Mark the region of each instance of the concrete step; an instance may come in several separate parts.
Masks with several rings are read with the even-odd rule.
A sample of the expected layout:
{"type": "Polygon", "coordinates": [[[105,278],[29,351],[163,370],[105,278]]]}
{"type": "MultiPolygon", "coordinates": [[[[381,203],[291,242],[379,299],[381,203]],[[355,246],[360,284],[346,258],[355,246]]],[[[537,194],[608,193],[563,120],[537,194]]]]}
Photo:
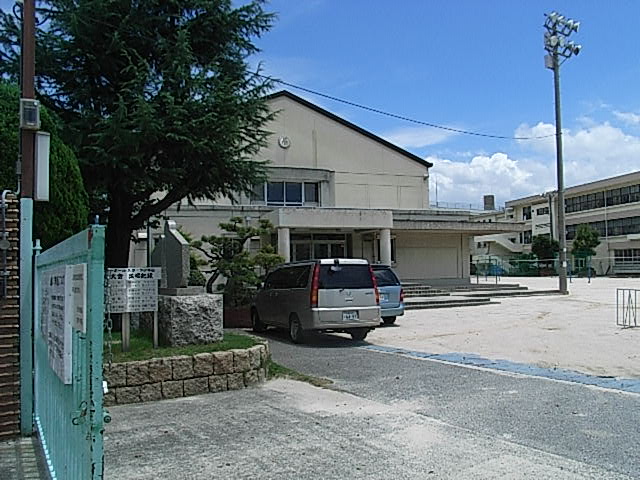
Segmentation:
{"type": "Polygon", "coordinates": [[[560,293],[558,289],[551,289],[547,290],[499,290],[488,292],[455,292],[451,295],[458,298],[485,298],[502,297],[519,296],[523,297],[547,295],[559,295],[560,293]]]}
{"type": "Polygon", "coordinates": [[[424,297],[445,296],[449,296],[451,293],[440,290],[434,290],[426,290],[404,291],[405,298],[424,297]]]}
{"type": "Polygon", "coordinates": [[[405,299],[405,310],[439,308],[446,308],[464,306],[471,306],[488,304],[492,303],[490,299],[486,297],[472,298],[456,297],[452,298],[442,297],[435,298],[423,297],[416,297],[416,298],[405,299]]]}
{"type": "Polygon", "coordinates": [[[505,284],[500,283],[496,284],[476,284],[460,285],[456,285],[449,287],[441,287],[444,289],[451,291],[466,291],[507,290],[527,290],[528,287],[517,284],[505,284]]]}

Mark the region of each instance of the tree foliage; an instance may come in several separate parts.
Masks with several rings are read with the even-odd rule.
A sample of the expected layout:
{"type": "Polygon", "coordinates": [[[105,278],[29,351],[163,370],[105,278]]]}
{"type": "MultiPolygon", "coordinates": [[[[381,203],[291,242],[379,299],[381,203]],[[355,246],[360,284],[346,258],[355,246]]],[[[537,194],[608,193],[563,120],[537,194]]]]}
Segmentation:
{"type": "Polygon", "coordinates": [[[559,251],[559,242],[548,235],[537,235],[533,237],[531,247],[532,253],[534,253],[538,260],[542,261],[548,264],[552,263],[556,255],[559,251]]]}
{"type": "Polygon", "coordinates": [[[595,249],[600,243],[598,231],[586,224],[582,224],[578,226],[575,237],[572,244],[572,254],[577,257],[587,257],[596,255],[595,249]]]}
{"type": "MultiPolygon", "coordinates": [[[[79,158],[94,212],[107,205],[107,266],[126,266],[131,231],[143,227],[146,221],[182,199],[215,198],[250,190],[251,184],[264,178],[265,168],[262,162],[250,161],[266,142],[268,133],[263,126],[273,117],[266,104],[265,96],[272,82],[249,70],[248,58],[258,50],[252,41],[270,29],[274,16],[263,11],[263,0],[255,0],[236,8],[231,0],[44,0],[38,4],[48,17],[37,32],[37,88],[40,99],[60,116],[65,126],[65,139],[71,143],[79,158]]],[[[0,74],[15,75],[18,63],[16,22],[9,13],[0,16],[0,74]]]]}
{"type": "Polygon", "coordinates": [[[213,274],[207,285],[211,286],[220,277],[225,277],[225,283],[218,285],[218,290],[223,292],[225,296],[225,304],[236,306],[247,304],[250,299],[252,292],[262,281],[266,273],[274,266],[284,262],[284,258],[276,253],[271,245],[265,245],[253,256],[245,247],[249,239],[258,236],[263,237],[270,236],[274,230],[272,224],[267,220],[261,219],[257,227],[247,225],[242,217],[232,217],[228,223],[221,223],[220,227],[227,234],[219,235],[203,236],[200,241],[191,242],[192,246],[202,252],[213,268],[213,274]]]}
{"type": "MultiPolygon", "coordinates": [[[[53,116],[45,109],[41,109],[42,130],[51,133],[50,154],[50,202],[36,202],[34,210],[34,237],[40,239],[43,247],[47,248],[59,242],[85,228],[88,222],[88,202],[77,160],[72,150],[60,140],[59,131],[53,116]]],[[[16,164],[19,148],[19,89],[15,85],[0,81],[0,189],[16,190],[17,186],[16,164]]]]}

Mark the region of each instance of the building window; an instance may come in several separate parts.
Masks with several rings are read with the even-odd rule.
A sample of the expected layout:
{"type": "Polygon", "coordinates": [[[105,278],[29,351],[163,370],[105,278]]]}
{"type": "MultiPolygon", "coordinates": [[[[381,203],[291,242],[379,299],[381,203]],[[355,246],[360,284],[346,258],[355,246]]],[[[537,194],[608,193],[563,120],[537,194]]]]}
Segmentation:
{"type": "Polygon", "coordinates": [[[250,203],[254,204],[280,206],[320,206],[319,189],[319,184],[316,182],[292,182],[274,181],[256,185],[254,187],[250,199],[250,203]]]}
{"type": "Polygon", "coordinates": [[[640,201],[640,185],[637,184],[613,189],[603,192],[599,192],[576,196],[565,199],[565,204],[566,212],[570,213],[623,204],[631,203],[640,201]]]}
{"type": "Polygon", "coordinates": [[[541,215],[548,215],[549,213],[549,207],[544,207],[542,208],[538,208],[536,211],[536,215],[540,216],[541,215]]]}
{"type": "Polygon", "coordinates": [[[314,183],[304,182],[304,202],[307,204],[319,204],[319,183],[314,183]]]}
{"type": "Polygon", "coordinates": [[[633,263],[631,264],[640,264],[640,249],[615,249],[614,252],[614,262],[616,265],[633,263]]]}
{"type": "Polygon", "coordinates": [[[525,244],[531,244],[532,242],[532,232],[533,231],[530,230],[522,232],[522,243],[525,244]]]}
{"type": "Polygon", "coordinates": [[[267,205],[285,205],[284,182],[268,182],[267,185],[267,205]]]}
{"type": "Polygon", "coordinates": [[[256,184],[258,185],[254,185],[252,190],[250,199],[251,203],[262,204],[264,204],[265,198],[265,185],[263,184],[256,184]]]}
{"type": "Polygon", "coordinates": [[[532,206],[528,206],[523,208],[523,214],[522,212],[523,218],[523,220],[529,220],[532,218],[531,207],[532,206]]]}
{"type": "Polygon", "coordinates": [[[285,197],[287,205],[302,205],[302,183],[293,183],[287,182],[285,185],[285,197]]]}
{"type": "MultiPolygon", "coordinates": [[[[605,221],[589,222],[588,225],[596,230],[600,237],[604,237],[617,236],[640,233],[640,216],[636,216],[634,217],[629,217],[605,221]]],[[[567,240],[573,240],[575,236],[579,224],[567,225],[566,236],[567,240]]]]}

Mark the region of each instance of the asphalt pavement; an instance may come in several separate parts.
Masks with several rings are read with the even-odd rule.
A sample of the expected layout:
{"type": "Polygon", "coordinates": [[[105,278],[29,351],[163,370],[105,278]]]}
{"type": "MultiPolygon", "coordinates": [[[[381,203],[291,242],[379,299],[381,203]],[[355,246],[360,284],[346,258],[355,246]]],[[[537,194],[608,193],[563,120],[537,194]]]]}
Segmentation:
{"type": "Polygon", "coordinates": [[[334,381],[333,388],[388,405],[408,409],[420,415],[493,438],[506,440],[552,454],[634,477],[640,478],[640,457],[635,446],[640,442],[640,395],[536,377],[503,372],[368,350],[366,342],[355,343],[345,336],[324,334],[314,335],[306,345],[294,345],[287,341],[284,332],[270,331],[267,336],[270,341],[273,360],[310,375],[330,378],[334,381]]]}
{"type": "Polygon", "coordinates": [[[302,372],[334,381],[328,390],[293,381],[272,381],[261,387],[144,404],[111,407],[113,421],[106,430],[106,478],[151,479],[267,478],[288,479],[403,478],[473,479],[506,478],[640,478],[639,440],[640,395],[581,385],[369,350],[366,342],[354,342],[340,335],[315,335],[304,345],[292,345],[281,332],[271,331],[266,336],[270,341],[273,360],[302,372]]]}

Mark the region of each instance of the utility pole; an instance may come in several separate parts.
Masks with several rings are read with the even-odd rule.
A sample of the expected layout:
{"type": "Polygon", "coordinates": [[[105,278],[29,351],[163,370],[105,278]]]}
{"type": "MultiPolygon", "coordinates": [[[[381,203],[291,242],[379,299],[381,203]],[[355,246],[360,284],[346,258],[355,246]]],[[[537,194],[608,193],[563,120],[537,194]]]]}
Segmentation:
{"type": "Polygon", "coordinates": [[[545,56],[545,67],[553,70],[554,76],[555,110],[556,136],[557,171],[557,226],[560,252],[559,258],[560,262],[559,269],[559,292],[567,295],[567,256],[565,218],[564,186],[563,151],[561,120],[560,84],[560,57],[564,61],[573,55],[577,55],[582,47],[567,39],[570,34],[578,31],[580,23],[566,18],[556,12],[546,15],[544,41],[545,50],[549,53],[545,56]]]}
{"type": "Polygon", "coordinates": [[[21,434],[26,435],[33,433],[33,291],[33,221],[35,144],[36,131],[39,127],[39,111],[35,96],[35,0],[24,0],[22,5],[21,74],[20,125],[21,154],[19,175],[20,201],[20,362],[21,384],[20,388],[21,402],[21,434]]]}

